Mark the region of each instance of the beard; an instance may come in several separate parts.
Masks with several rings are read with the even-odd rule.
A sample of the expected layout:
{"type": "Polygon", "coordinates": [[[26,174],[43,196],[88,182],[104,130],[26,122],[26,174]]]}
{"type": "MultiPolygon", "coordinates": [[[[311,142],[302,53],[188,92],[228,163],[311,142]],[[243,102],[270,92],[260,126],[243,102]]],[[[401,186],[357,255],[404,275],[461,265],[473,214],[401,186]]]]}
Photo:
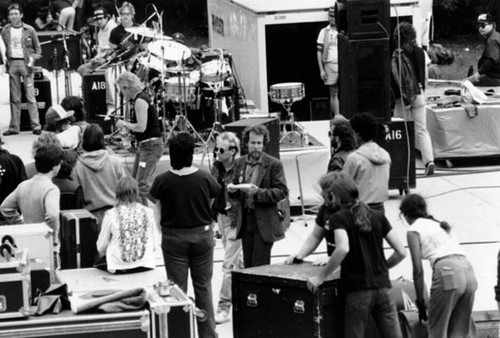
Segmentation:
{"type": "Polygon", "coordinates": [[[254,150],[250,152],[249,151],[249,155],[252,159],[257,160],[259,159],[262,154],[262,151],[258,150],[254,150]]]}

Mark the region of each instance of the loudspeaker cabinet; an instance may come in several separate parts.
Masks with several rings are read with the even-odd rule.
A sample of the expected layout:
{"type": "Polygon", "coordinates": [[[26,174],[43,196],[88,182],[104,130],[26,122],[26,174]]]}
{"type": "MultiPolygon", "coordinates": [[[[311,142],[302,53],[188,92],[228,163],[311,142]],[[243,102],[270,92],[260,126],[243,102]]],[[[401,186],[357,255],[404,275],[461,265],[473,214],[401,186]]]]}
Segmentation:
{"type": "Polygon", "coordinates": [[[409,188],[416,188],[415,145],[414,121],[407,121],[405,126],[404,120],[397,118],[393,118],[390,124],[387,125],[386,133],[381,133],[376,137],[375,141],[391,155],[391,163],[389,185],[389,189],[398,189],[401,193],[408,193],[409,188]]]}

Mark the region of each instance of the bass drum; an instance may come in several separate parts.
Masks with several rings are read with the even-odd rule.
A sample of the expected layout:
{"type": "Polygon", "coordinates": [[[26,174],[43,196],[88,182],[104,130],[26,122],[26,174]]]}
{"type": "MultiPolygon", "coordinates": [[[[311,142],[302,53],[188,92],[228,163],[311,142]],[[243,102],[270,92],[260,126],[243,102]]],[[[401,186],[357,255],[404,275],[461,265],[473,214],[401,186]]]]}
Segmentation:
{"type": "Polygon", "coordinates": [[[141,57],[137,59],[135,73],[140,80],[144,83],[148,85],[155,81],[160,79],[160,75],[162,71],[162,67],[166,67],[165,63],[160,59],[151,55],[146,57],[141,57]]]}

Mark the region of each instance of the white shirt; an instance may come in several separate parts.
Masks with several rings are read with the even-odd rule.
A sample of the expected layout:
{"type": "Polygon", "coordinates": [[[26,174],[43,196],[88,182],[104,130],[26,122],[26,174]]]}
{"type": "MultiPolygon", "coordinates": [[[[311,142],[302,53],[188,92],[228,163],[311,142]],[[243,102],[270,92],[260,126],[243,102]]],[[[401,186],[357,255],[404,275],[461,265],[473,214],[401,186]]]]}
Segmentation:
{"type": "Polygon", "coordinates": [[[10,40],[11,53],[10,57],[13,58],[24,58],[24,55],[22,43],[22,33],[23,29],[22,26],[18,28],[12,27],[11,28],[11,42],[10,40]]]}
{"type": "Polygon", "coordinates": [[[109,42],[109,39],[111,31],[117,26],[116,22],[112,19],[109,19],[108,23],[103,27],[105,28],[100,29],[97,36],[98,50],[98,55],[103,55],[107,50],[111,49],[111,46],[109,42]]]}
{"type": "Polygon", "coordinates": [[[320,32],[318,36],[317,43],[319,45],[323,45],[324,47],[325,41],[325,34],[328,34],[327,40],[328,44],[327,56],[326,57],[326,62],[333,63],[338,63],[338,33],[336,29],[329,26],[323,28],[320,32]]]}
{"type": "Polygon", "coordinates": [[[461,255],[465,255],[463,250],[458,241],[452,232],[448,233],[440,226],[439,222],[424,218],[418,218],[410,227],[408,231],[417,232],[420,236],[422,257],[429,260],[432,268],[436,259],[450,255],[456,254],[461,255]]]}
{"type": "Polygon", "coordinates": [[[61,144],[63,148],[76,149],[80,143],[80,134],[81,132],[80,127],[76,126],[72,126],[57,135],[57,137],[61,143],[61,144]]]}
{"type": "Polygon", "coordinates": [[[113,273],[117,270],[133,269],[138,267],[155,268],[155,256],[154,252],[160,243],[159,236],[159,232],[156,226],[153,210],[139,203],[135,203],[131,205],[116,207],[106,212],[103,220],[100,233],[97,242],[97,250],[101,255],[106,254],[107,267],[108,271],[113,273]],[[121,215],[123,224],[120,224],[120,220],[118,216],[118,208],[121,208],[121,215]],[[137,215],[141,215],[145,213],[146,223],[142,219],[137,219],[137,215]],[[146,236],[146,242],[140,240],[142,235],[146,236]],[[133,258],[129,261],[124,260],[124,257],[133,258]]]}

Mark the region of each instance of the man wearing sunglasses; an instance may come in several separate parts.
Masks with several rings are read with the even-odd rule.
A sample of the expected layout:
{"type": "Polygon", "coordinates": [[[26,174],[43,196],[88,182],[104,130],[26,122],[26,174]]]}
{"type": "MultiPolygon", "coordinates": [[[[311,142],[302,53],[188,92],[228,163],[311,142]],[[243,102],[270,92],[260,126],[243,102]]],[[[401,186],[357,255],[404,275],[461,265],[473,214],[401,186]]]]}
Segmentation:
{"type": "Polygon", "coordinates": [[[242,251],[242,247],[241,240],[236,237],[236,214],[228,195],[226,187],[232,181],[234,163],[240,154],[240,141],[234,133],[230,132],[224,132],[217,137],[214,149],[214,156],[216,159],[212,167],[212,175],[216,178],[222,189],[216,198],[213,207],[214,211],[217,215],[217,221],[219,229],[222,235],[222,240],[224,251],[224,259],[222,267],[223,277],[215,320],[217,324],[221,324],[230,320],[230,310],[232,305],[231,284],[231,270],[243,268],[242,251]]]}
{"type": "MultiPolygon", "coordinates": [[[[104,71],[105,69],[103,65],[111,60],[113,52],[113,49],[109,41],[111,32],[117,25],[115,21],[111,17],[104,7],[99,7],[94,10],[93,17],[94,22],[96,23],[99,29],[97,36],[97,54],[88,62],[82,65],[78,69],[78,73],[82,76],[89,74],[102,66],[104,71]]],[[[115,107],[114,94],[115,90],[109,80],[111,79],[110,70],[105,74],[106,85],[106,103],[108,111],[109,112],[113,111],[115,107]]]]}
{"type": "Polygon", "coordinates": [[[466,79],[476,86],[500,86],[500,33],[496,31],[496,25],[491,14],[484,13],[479,15],[477,23],[479,32],[485,39],[485,47],[482,55],[478,62],[478,71],[466,79]]]}

